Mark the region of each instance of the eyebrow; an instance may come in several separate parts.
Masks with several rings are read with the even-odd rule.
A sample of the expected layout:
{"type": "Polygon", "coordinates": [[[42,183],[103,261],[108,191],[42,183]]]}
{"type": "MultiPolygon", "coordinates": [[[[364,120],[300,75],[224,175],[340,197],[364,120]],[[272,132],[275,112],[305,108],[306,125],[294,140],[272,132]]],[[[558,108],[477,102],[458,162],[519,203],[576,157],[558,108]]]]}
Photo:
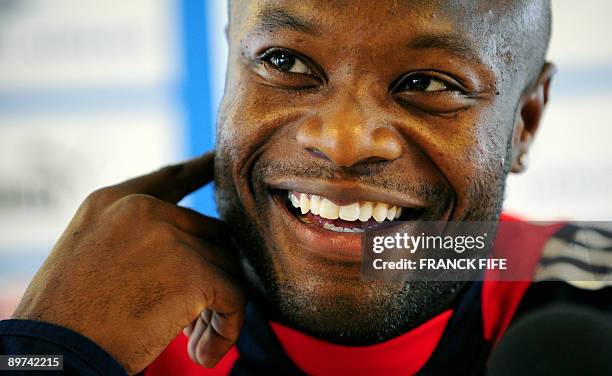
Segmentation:
{"type": "Polygon", "coordinates": [[[422,50],[429,49],[435,49],[444,50],[453,54],[458,55],[469,60],[477,62],[481,62],[481,58],[474,49],[470,47],[471,43],[466,39],[460,36],[453,34],[434,34],[432,35],[425,35],[417,37],[408,43],[407,47],[413,49],[418,49],[422,50]]]}
{"type": "Polygon", "coordinates": [[[317,26],[310,22],[293,15],[282,9],[276,8],[266,7],[257,15],[257,25],[256,30],[261,31],[275,31],[281,29],[287,29],[310,34],[319,34],[317,26]]]}

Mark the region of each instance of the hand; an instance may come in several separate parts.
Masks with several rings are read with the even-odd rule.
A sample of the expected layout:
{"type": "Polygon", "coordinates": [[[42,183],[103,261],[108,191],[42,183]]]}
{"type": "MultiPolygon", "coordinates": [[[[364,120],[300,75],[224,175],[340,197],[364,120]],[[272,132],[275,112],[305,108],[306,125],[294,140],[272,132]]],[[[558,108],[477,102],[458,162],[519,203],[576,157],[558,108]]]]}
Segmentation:
{"type": "Polygon", "coordinates": [[[209,182],[213,176],[213,154],[209,153],[199,158],[112,186],[95,191],[82,204],[45,262],[32,281],[15,313],[14,318],[37,320],[67,327],[92,339],[118,360],[128,373],[137,373],[150,364],[183,329],[190,336],[189,354],[193,360],[205,366],[214,366],[236,340],[244,319],[245,297],[239,282],[239,267],[230,243],[229,229],[220,221],[175,204],[186,195],[209,182]]]}

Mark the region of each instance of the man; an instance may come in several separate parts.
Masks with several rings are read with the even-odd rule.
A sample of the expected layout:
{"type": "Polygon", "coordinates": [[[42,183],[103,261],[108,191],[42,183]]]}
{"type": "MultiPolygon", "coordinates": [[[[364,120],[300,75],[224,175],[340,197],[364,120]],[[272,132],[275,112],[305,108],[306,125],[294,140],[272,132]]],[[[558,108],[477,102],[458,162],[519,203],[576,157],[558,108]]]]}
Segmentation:
{"type": "MultiPolygon", "coordinates": [[[[12,320],[2,323],[0,353],[64,354],[65,367],[76,372],[165,374],[354,373],[436,374],[452,369],[455,374],[484,372],[491,349],[528,300],[530,283],[423,281],[396,283],[363,280],[360,271],[361,233],[389,220],[498,221],[508,172],[521,172],[548,98],[549,85],[556,68],[544,60],[550,31],[550,10],[547,1],[353,1],[234,1],[230,5],[228,72],[224,99],[220,110],[215,153],[135,179],[94,192],[84,202],[29,287],[12,320]],[[175,204],[185,196],[214,178],[221,222],[175,204]]],[[[531,238],[529,247],[538,252],[559,227],[547,227],[531,238]]],[[[595,301],[610,303],[610,287],[597,288],[595,301]]],[[[580,296],[571,285],[558,283],[548,297],[568,288],[580,296]]]]}

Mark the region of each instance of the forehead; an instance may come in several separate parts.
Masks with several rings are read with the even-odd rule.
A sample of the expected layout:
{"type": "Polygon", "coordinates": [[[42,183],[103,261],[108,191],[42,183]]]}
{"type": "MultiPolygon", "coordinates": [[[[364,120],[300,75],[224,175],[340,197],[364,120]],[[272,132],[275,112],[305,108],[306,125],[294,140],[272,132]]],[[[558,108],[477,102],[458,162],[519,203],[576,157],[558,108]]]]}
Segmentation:
{"type": "Polygon", "coordinates": [[[452,3],[445,2],[403,1],[389,0],[369,1],[331,1],[319,0],[287,1],[260,0],[256,1],[239,1],[238,11],[243,17],[246,26],[252,26],[271,12],[277,11],[287,14],[316,26],[318,31],[357,30],[362,34],[368,33],[374,35],[385,34],[391,30],[404,29],[416,29],[422,27],[431,27],[457,30],[461,29],[470,30],[466,25],[465,15],[461,16],[457,14],[460,9],[465,13],[466,9],[461,9],[452,3]]]}
{"type": "Polygon", "coordinates": [[[502,27],[501,19],[506,17],[508,9],[503,2],[458,1],[356,0],[347,1],[313,0],[289,1],[260,0],[256,1],[234,1],[232,9],[232,28],[239,33],[233,36],[241,38],[247,33],[269,33],[278,31],[308,34],[342,47],[346,50],[353,48],[361,51],[365,48],[393,47],[401,44],[412,43],[417,48],[421,45],[431,48],[441,47],[464,57],[477,60],[493,68],[496,64],[495,56],[500,46],[496,39],[501,34],[498,29],[502,27]]]}
{"type": "Polygon", "coordinates": [[[508,8],[505,4],[494,1],[483,2],[474,0],[463,1],[409,0],[352,0],[348,1],[336,0],[302,0],[298,1],[256,0],[250,1],[242,0],[234,0],[235,10],[251,18],[266,9],[273,9],[277,8],[291,10],[309,17],[314,20],[320,18],[324,22],[336,23],[350,21],[351,24],[360,23],[368,23],[368,21],[377,21],[383,18],[390,22],[398,22],[406,24],[416,21],[420,17],[426,18],[439,16],[464,22],[466,16],[475,16],[487,10],[508,8]]]}

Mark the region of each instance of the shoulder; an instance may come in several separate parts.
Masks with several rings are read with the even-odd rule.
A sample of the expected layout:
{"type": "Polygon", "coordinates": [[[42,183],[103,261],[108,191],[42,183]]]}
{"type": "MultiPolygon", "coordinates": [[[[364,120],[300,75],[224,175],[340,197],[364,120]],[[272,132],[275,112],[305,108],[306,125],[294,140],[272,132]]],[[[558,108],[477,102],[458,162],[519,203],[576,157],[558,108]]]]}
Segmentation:
{"type": "Polygon", "coordinates": [[[588,307],[612,314],[612,227],[606,223],[542,223],[522,221],[511,218],[501,228],[500,243],[503,247],[501,255],[512,255],[525,270],[520,273],[520,279],[500,280],[485,280],[482,289],[483,323],[485,338],[498,340],[509,324],[525,314],[552,304],[561,303],[588,307]],[[523,278],[529,274],[528,280],[523,278]]]}
{"type": "Polygon", "coordinates": [[[585,222],[581,223],[567,223],[555,232],[544,245],[538,265],[535,273],[534,282],[551,281],[560,281],[579,289],[595,291],[612,286],[612,224],[605,222],[585,222]]]}
{"type": "Polygon", "coordinates": [[[521,302],[521,307],[519,311],[525,312],[554,303],[564,303],[597,309],[612,314],[612,231],[611,224],[604,222],[584,222],[580,223],[567,223],[560,227],[544,244],[534,277],[521,302]]]}

